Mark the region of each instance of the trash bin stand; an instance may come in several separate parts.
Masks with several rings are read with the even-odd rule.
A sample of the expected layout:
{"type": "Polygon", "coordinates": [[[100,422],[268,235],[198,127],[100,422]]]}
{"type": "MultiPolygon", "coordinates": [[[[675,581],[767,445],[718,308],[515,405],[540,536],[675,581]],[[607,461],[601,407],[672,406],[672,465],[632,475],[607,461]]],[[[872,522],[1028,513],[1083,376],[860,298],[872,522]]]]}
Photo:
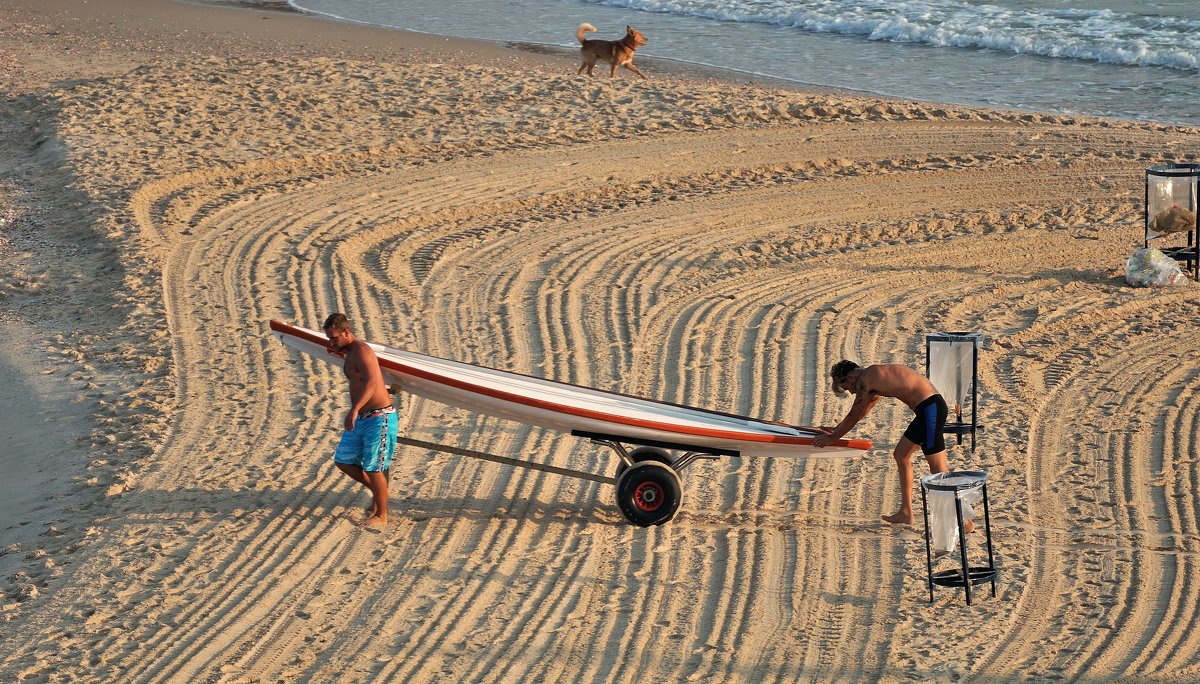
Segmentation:
{"type": "Polygon", "coordinates": [[[996,571],[990,523],[990,511],[985,473],[978,470],[944,473],[944,479],[966,478],[963,482],[946,484],[928,481],[931,478],[923,478],[921,484],[927,568],[927,583],[930,604],[934,599],[934,585],[951,587],[963,586],[967,606],[972,604],[971,586],[990,581],[992,597],[996,597],[996,571]],[[927,489],[953,493],[958,534],[960,568],[934,572],[931,545],[930,522],[927,489]],[[977,487],[981,489],[984,512],[984,526],[987,556],[987,566],[971,566],[968,560],[967,545],[960,491],[977,487]]]}

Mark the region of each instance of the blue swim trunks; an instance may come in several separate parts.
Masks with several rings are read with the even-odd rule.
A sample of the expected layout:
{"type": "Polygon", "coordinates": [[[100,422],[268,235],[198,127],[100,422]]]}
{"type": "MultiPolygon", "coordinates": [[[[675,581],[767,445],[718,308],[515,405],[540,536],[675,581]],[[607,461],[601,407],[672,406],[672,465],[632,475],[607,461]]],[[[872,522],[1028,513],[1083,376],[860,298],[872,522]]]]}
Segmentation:
{"type": "Polygon", "coordinates": [[[916,416],[904,433],[904,437],[921,447],[923,454],[927,456],[935,454],[945,450],[944,431],[948,413],[948,407],[941,394],[935,394],[923,401],[914,408],[916,416]]]}
{"type": "Polygon", "coordinates": [[[354,431],[343,431],[334,456],[335,463],[359,466],[364,472],[380,472],[389,470],[395,449],[398,427],[398,415],[392,406],[364,411],[356,418],[354,431]]]}

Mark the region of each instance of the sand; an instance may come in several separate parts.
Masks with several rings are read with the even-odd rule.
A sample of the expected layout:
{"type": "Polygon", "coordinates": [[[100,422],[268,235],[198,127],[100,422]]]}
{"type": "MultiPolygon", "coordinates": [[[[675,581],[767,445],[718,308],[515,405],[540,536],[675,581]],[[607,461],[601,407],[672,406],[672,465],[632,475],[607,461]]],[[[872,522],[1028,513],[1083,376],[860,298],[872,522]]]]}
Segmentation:
{"type": "MultiPolygon", "coordinates": [[[[639,60],[650,81],[576,78],[574,57],[335,24],[297,15],[138,0],[120,3],[19,0],[0,31],[0,262],[3,506],[0,546],[0,680],[110,682],[409,681],[1198,680],[1200,375],[1195,361],[1200,289],[1134,289],[1123,282],[1123,262],[1142,241],[1144,168],[1161,162],[1197,162],[1200,132],[1192,128],[878,99],[729,82],[639,60]],[[878,446],[861,460],[703,460],[685,470],[683,507],[673,522],[646,530],[624,522],[606,485],[405,447],[392,468],[391,523],[379,533],[357,527],[368,497],[330,466],[346,392],[336,369],[300,358],[266,334],[271,317],[315,328],[329,311],[344,310],[364,337],[432,354],[671,401],[805,424],[834,424],[849,406],[829,393],[825,369],[842,357],[923,367],[925,332],[981,331],[979,448],[951,445],[951,467],[988,471],[998,583],[967,608],[959,591],[941,588],[929,604],[921,529],[880,523],[899,503],[891,449],[910,418],[903,405],[884,402],[854,431],[878,446]]],[[[402,396],[401,432],[414,438],[610,475],[617,465],[607,452],[581,440],[402,396]]]]}

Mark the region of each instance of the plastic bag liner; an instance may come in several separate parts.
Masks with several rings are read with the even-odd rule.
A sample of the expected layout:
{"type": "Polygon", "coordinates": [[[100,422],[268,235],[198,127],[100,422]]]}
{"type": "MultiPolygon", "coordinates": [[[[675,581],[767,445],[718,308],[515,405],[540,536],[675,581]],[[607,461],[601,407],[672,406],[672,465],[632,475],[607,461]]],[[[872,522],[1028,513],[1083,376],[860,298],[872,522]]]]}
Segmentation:
{"type": "Polygon", "coordinates": [[[1136,250],[1126,261],[1125,278],[1128,283],[1136,287],[1163,287],[1188,285],[1190,281],[1178,263],[1156,248],[1151,247],[1136,250]]]}
{"type": "Polygon", "coordinates": [[[972,338],[966,334],[949,333],[945,336],[952,339],[933,339],[928,341],[929,377],[950,408],[951,416],[947,419],[961,424],[964,410],[971,398],[975,367],[974,362],[975,347],[972,338]]]}
{"type": "Polygon", "coordinates": [[[983,483],[979,477],[957,473],[939,473],[923,477],[921,483],[925,493],[929,523],[930,545],[934,552],[940,555],[954,551],[958,545],[959,537],[958,525],[955,510],[955,502],[959,501],[962,505],[964,525],[976,518],[973,507],[982,501],[982,489],[978,485],[983,483]],[[929,483],[935,483],[940,486],[961,486],[965,488],[952,491],[928,488],[929,483]]]}

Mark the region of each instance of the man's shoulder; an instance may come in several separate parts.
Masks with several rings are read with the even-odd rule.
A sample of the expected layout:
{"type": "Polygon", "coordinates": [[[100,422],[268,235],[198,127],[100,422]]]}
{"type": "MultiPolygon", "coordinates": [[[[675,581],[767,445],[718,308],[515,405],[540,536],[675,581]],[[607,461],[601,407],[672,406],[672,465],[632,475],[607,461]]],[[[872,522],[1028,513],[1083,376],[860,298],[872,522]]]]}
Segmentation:
{"type": "Polygon", "coordinates": [[[902,364],[888,363],[883,364],[874,364],[864,369],[864,373],[868,373],[872,375],[877,376],[892,374],[900,374],[902,375],[916,372],[910,368],[902,364]]]}
{"type": "Polygon", "coordinates": [[[893,387],[897,380],[897,370],[904,367],[893,364],[874,364],[863,369],[859,376],[861,384],[866,393],[887,396],[892,396],[893,387]]]}
{"type": "Polygon", "coordinates": [[[347,352],[347,356],[355,356],[367,358],[375,357],[375,353],[370,345],[360,340],[356,340],[351,343],[349,350],[347,352]]]}

